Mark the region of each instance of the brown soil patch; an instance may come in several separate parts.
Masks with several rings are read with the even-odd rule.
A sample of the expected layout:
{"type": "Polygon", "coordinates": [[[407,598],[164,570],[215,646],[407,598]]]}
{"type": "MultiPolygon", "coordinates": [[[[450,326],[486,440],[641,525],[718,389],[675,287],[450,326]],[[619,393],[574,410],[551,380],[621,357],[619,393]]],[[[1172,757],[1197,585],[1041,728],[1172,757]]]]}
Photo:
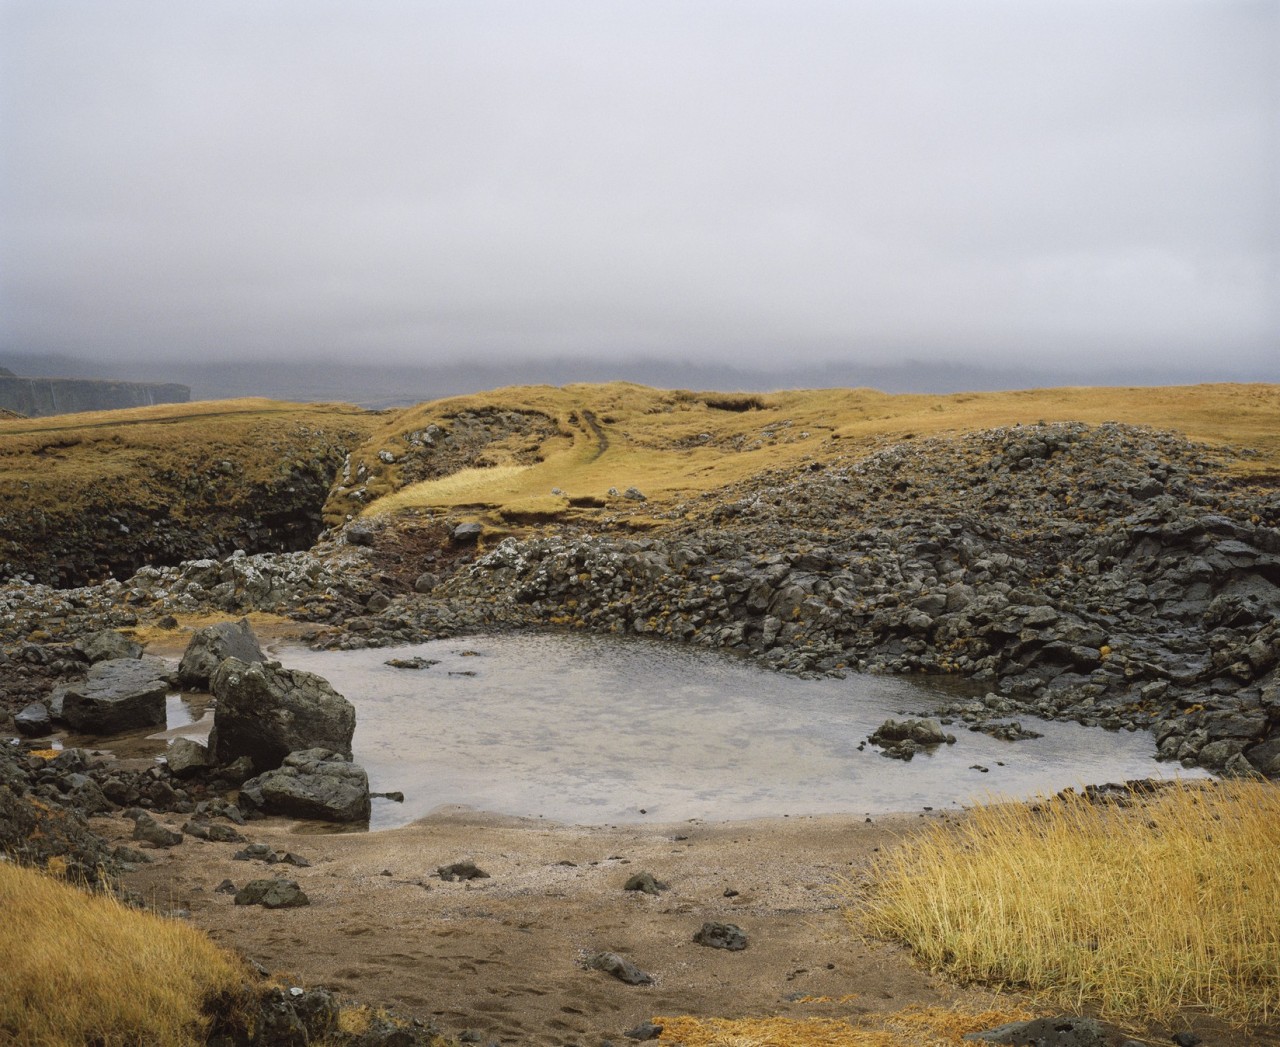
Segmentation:
{"type": "MultiPolygon", "coordinates": [[[[216,940],[305,985],[321,985],[436,1022],[453,1035],[472,1028],[488,1040],[537,1044],[600,1043],[658,1015],[842,1017],[922,1005],[1004,1006],[988,994],[962,990],[913,968],[901,948],[852,940],[831,887],[921,819],[904,815],[870,824],[840,816],[713,824],[696,822],[659,826],[573,827],[448,811],[401,829],[375,833],[302,835],[282,820],[249,824],[249,838],[308,858],[310,868],[230,860],[237,846],[188,839],[127,879],[162,909],[182,908],[216,940]],[[274,875],[297,880],[313,903],[307,908],[273,911],[233,905],[232,896],[213,891],[224,878],[240,886],[252,878],[274,875]],[[652,987],[631,987],[583,965],[588,955],[616,951],[655,977],[652,987]],[[693,935],[708,920],[735,923],[750,937],[747,949],[731,953],[694,944],[693,935]],[[464,860],[477,863],[492,878],[448,883],[437,876],[437,867],[464,860]],[[644,870],[670,885],[658,897],[622,889],[627,878],[644,870]]],[[[131,823],[118,818],[98,822],[112,835],[123,835],[131,823]]]]}

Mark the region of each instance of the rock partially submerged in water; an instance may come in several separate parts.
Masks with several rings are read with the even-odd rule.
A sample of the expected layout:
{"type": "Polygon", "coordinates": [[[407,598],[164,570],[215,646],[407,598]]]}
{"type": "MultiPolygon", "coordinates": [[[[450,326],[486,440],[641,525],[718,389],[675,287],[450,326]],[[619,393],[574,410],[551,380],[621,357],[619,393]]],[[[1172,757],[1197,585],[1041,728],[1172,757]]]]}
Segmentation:
{"type": "Polygon", "coordinates": [[[84,680],[61,685],[53,693],[52,700],[56,717],[78,731],[91,734],[112,734],[139,728],[166,725],[165,699],[168,692],[167,667],[157,659],[122,658],[99,661],[91,666],[84,680]]]}
{"type": "Polygon", "coordinates": [[[211,690],[217,701],[208,747],[218,764],[227,764],[241,757],[249,757],[258,773],[279,767],[290,753],[320,748],[350,758],[356,716],[354,707],[321,677],[303,671],[286,669],[276,662],[249,664],[231,657],[219,666],[211,681],[211,690]]]}
{"type": "Polygon", "coordinates": [[[945,733],[937,719],[909,719],[902,721],[887,719],[869,738],[870,743],[883,747],[882,755],[893,758],[909,760],[919,751],[942,744],[954,744],[956,736],[945,733]]]}
{"type": "Polygon", "coordinates": [[[247,618],[236,622],[221,622],[198,630],[193,636],[179,664],[178,677],[180,685],[189,689],[203,689],[209,686],[212,677],[223,661],[233,658],[245,663],[260,663],[266,660],[247,618]]]}
{"type": "Polygon", "coordinates": [[[241,803],[255,807],[264,813],[291,817],[339,822],[362,822],[368,820],[371,808],[368,778],[363,768],[350,762],[350,756],[323,749],[311,749],[288,754],[281,766],[244,783],[240,791],[241,803]]]}

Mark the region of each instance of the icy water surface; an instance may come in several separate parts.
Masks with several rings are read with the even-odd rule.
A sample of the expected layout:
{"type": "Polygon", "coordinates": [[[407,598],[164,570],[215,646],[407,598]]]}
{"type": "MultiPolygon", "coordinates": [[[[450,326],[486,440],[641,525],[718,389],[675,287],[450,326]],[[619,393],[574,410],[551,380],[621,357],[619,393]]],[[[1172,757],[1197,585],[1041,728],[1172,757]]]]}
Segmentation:
{"type": "Polygon", "coordinates": [[[929,712],[948,696],[926,680],[875,676],[806,680],[775,674],[721,654],[643,640],[527,633],[440,641],[400,648],[331,653],[280,645],[271,654],[287,666],[321,674],[357,707],[354,758],[368,770],[373,790],[404,792],[405,803],[374,800],[373,828],[403,824],[446,804],[582,824],[699,818],[719,820],[820,813],[875,813],[956,806],[993,792],[1017,798],[1089,783],[1171,775],[1177,768],[1154,762],[1154,743],[1148,732],[1112,732],[1020,718],[1044,738],[1004,743],[953,724],[959,742],[905,763],[857,747],[887,716],[929,712]],[[392,668],[385,661],[417,657],[438,662],[419,670],[392,668]]]}

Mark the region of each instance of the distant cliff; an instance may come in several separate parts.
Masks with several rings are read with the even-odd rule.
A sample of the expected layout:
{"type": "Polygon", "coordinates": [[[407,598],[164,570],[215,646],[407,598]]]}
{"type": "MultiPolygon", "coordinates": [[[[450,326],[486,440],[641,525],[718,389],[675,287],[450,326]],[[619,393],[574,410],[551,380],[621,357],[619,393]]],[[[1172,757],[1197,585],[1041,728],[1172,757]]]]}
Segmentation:
{"type": "Polygon", "coordinates": [[[0,373],[0,407],[30,417],[36,417],[90,411],[109,410],[167,403],[185,403],[190,401],[190,388],[185,385],[170,383],[142,383],[101,380],[50,378],[26,378],[0,373]]]}

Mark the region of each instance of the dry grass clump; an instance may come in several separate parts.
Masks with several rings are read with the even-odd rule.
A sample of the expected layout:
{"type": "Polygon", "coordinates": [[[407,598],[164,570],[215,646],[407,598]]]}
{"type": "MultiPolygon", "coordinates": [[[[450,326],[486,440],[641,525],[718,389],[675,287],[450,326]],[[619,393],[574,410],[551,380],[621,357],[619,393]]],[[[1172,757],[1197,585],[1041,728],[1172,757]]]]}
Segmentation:
{"type": "Polygon", "coordinates": [[[1184,782],[1128,804],[1094,803],[1075,795],[1031,805],[999,803],[975,809],[956,826],[937,824],[881,857],[863,897],[849,899],[848,919],[874,933],[906,941],[931,969],[944,969],[961,978],[1026,988],[1056,1007],[1098,1006],[1105,1018],[1170,1023],[1183,1008],[1201,1009],[1245,1029],[1274,1019],[1280,1010],[1280,790],[1266,782],[1224,782],[1209,786],[1184,782]]]}
{"type": "Polygon", "coordinates": [[[0,861],[0,955],[4,960],[4,990],[0,995],[0,1041],[26,1047],[59,1047],[92,1043],[107,1047],[141,1044],[180,1045],[204,1043],[204,1004],[220,994],[233,992],[247,979],[241,961],[186,924],[127,908],[111,895],[86,893],[41,872],[0,861]]]}
{"type": "Polygon", "coordinates": [[[795,1018],[773,1017],[730,1019],[687,1016],[653,1018],[663,1029],[659,1044],[689,1047],[948,1047],[962,1043],[965,1034],[1036,1016],[1023,1008],[978,1011],[936,1007],[912,1007],[899,1012],[865,1014],[846,1018],[795,1018]]]}

